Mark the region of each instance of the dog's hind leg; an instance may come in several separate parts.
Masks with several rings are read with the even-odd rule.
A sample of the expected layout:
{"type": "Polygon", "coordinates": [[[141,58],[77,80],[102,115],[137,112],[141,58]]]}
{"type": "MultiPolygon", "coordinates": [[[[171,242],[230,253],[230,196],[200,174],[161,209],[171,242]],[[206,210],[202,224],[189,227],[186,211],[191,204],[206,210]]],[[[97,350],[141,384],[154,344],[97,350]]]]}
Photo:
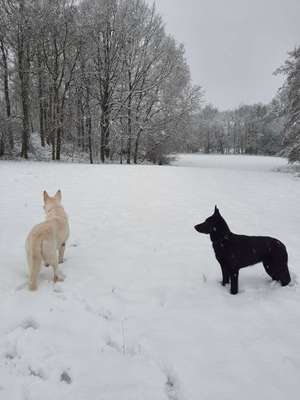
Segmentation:
{"type": "Polygon", "coordinates": [[[53,268],[53,282],[55,283],[59,281],[63,281],[64,280],[63,278],[59,276],[58,271],[58,266],[59,262],[58,255],[56,251],[56,249],[51,260],[50,264],[53,268]]]}
{"type": "Polygon", "coordinates": [[[29,270],[29,280],[28,284],[29,286],[29,290],[33,291],[37,290],[38,284],[37,285],[38,280],[38,276],[40,271],[42,260],[42,256],[40,250],[40,242],[33,239],[32,237],[31,239],[26,241],[26,251],[27,259],[29,270]]]}
{"type": "Polygon", "coordinates": [[[53,274],[54,272],[53,278],[53,282],[55,283],[59,281],[63,281],[64,279],[58,275],[58,259],[56,256],[56,258],[51,264],[53,268],[53,274]]]}
{"type": "Polygon", "coordinates": [[[32,264],[30,265],[29,276],[29,290],[33,291],[37,290],[38,285],[37,284],[38,277],[40,270],[41,263],[41,259],[37,260],[33,260],[32,264]]]}
{"type": "Polygon", "coordinates": [[[278,281],[280,281],[282,286],[286,286],[290,283],[291,279],[288,267],[288,255],[286,249],[284,245],[277,242],[277,246],[273,252],[272,273],[274,272],[276,275],[278,281]]]}
{"type": "Polygon", "coordinates": [[[266,272],[272,279],[272,280],[279,281],[279,279],[278,274],[277,274],[272,266],[272,264],[267,261],[263,261],[263,265],[266,272]]]}
{"type": "Polygon", "coordinates": [[[50,265],[53,269],[53,279],[54,283],[58,281],[62,281],[63,280],[58,274],[58,265],[59,261],[58,254],[55,244],[51,241],[47,241],[49,242],[44,242],[43,247],[43,251],[45,263],[50,265]]]}
{"type": "Polygon", "coordinates": [[[66,244],[64,243],[60,246],[59,251],[59,263],[63,263],[64,261],[64,256],[65,248],[66,244]]]}
{"type": "Polygon", "coordinates": [[[288,267],[289,266],[285,265],[280,273],[280,281],[282,286],[287,286],[291,281],[290,273],[289,272],[288,267]]]}

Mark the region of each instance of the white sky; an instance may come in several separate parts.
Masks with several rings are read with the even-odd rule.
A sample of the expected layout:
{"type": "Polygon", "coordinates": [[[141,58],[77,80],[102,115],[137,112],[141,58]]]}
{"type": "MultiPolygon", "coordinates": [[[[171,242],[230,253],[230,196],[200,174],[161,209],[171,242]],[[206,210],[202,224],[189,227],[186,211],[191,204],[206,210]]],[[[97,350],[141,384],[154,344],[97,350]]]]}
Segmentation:
{"type": "MultiPolygon", "coordinates": [[[[166,24],[166,31],[171,34],[180,42],[185,44],[186,54],[191,70],[193,82],[202,86],[206,93],[205,99],[221,109],[233,108],[241,104],[259,102],[269,102],[275,94],[282,82],[282,78],[273,76],[273,71],[282,64],[287,57],[287,52],[300,44],[300,0],[155,0],[156,5],[166,24]]],[[[154,1],[148,0],[150,4],[154,1]]]]}

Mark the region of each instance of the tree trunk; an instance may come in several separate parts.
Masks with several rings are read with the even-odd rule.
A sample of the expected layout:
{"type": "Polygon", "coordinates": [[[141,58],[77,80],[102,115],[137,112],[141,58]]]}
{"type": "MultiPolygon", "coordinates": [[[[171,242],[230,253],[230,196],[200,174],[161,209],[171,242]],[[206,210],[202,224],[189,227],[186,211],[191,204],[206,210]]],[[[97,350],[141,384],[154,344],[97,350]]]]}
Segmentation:
{"type": "Polygon", "coordinates": [[[131,110],[129,110],[128,113],[128,121],[127,132],[128,136],[127,141],[127,152],[126,150],[127,156],[127,164],[130,164],[131,162],[131,152],[132,134],[131,117],[131,110]]]}
{"type": "MultiPolygon", "coordinates": [[[[29,109],[29,92],[28,94],[29,86],[29,72],[24,70],[19,72],[21,83],[21,99],[23,115],[22,121],[23,123],[22,146],[21,151],[21,157],[28,159],[28,152],[30,132],[29,109]]],[[[22,63],[25,64],[25,69],[29,68],[26,61],[22,63]]]]}
{"type": "Polygon", "coordinates": [[[38,47],[37,56],[37,60],[38,66],[37,64],[38,70],[38,87],[39,107],[39,122],[41,145],[43,147],[45,147],[45,133],[44,118],[45,112],[44,114],[44,109],[43,88],[42,66],[40,50],[38,47]]]}
{"type": "Polygon", "coordinates": [[[121,129],[121,130],[121,142],[120,157],[120,163],[122,166],[123,162],[123,158],[124,146],[123,129],[121,129]]]}
{"type": "Polygon", "coordinates": [[[93,155],[92,136],[92,123],[91,119],[90,102],[89,89],[87,89],[87,102],[86,100],[87,106],[87,113],[86,126],[88,138],[88,146],[89,152],[90,164],[93,164],[93,155]]]}
{"type": "Polygon", "coordinates": [[[105,161],[105,118],[104,113],[102,110],[101,119],[101,130],[100,147],[100,158],[102,163],[106,162],[105,161]]]}
{"type": "Polygon", "coordinates": [[[18,69],[18,73],[20,81],[22,112],[22,117],[23,129],[22,140],[21,157],[28,159],[28,152],[30,132],[29,109],[29,70],[30,66],[29,55],[29,39],[26,34],[25,26],[24,5],[24,1],[20,1],[20,14],[21,20],[18,31],[17,42],[18,69]]]}
{"type": "Polygon", "coordinates": [[[62,108],[58,111],[58,125],[56,135],[56,160],[60,160],[61,158],[61,146],[63,133],[64,115],[64,107],[60,107],[62,108]]]}
{"type": "Polygon", "coordinates": [[[23,119],[23,131],[22,140],[21,157],[28,159],[28,152],[29,142],[30,132],[29,115],[29,111],[28,98],[27,89],[25,89],[26,83],[23,83],[22,86],[23,86],[22,91],[22,99],[23,119]]]}
{"type": "Polygon", "coordinates": [[[138,160],[138,156],[139,144],[141,133],[142,133],[142,129],[138,129],[140,130],[138,131],[135,143],[134,156],[134,164],[137,164],[138,160]]]}
{"type": "MultiPolygon", "coordinates": [[[[2,56],[3,71],[4,93],[5,102],[6,106],[7,126],[8,138],[11,151],[12,150],[14,146],[14,141],[12,129],[11,124],[11,108],[9,90],[8,72],[7,51],[5,48],[3,39],[0,40],[0,45],[2,56]]],[[[5,144],[4,139],[2,137],[3,145],[4,146],[5,144]]],[[[4,147],[3,149],[3,153],[5,151],[4,147]]]]}
{"type": "Polygon", "coordinates": [[[81,112],[81,100],[79,97],[79,92],[78,94],[77,105],[77,109],[76,111],[77,115],[77,119],[76,123],[77,127],[77,144],[80,149],[83,145],[82,140],[82,126],[81,121],[82,117],[81,112]]]}
{"type": "Polygon", "coordinates": [[[128,87],[129,91],[128,100],[127,119],[127,136],[128,134],[127,143],[127,164],[131,164],[131,156],[132,136],[132,116],[131,118],[132,110],[132,89],[131,76],[131,72],[129,69],[128,74],[128,83],[129,83],[128,87]]]}
{"type": "Polygon", "coordinates": [[[55,137],[54,130],[51,135],[51,140],[52,152],[51,150],[52,154],[52,159],[54,162],[56,154],[55,147],[56,149],[55,144],[55,137]]]}
{"type": "Polygon", "coordinates": [[[5,145],[3,133],[0,133],[0,157],[4,155],[5,151],[5,145]]]}
{"type": "Polygon", "coordinates": [[[87,132],[88,136],[88,142],[89,154],[90,164],[93,164],[93,158],[92,141],[92,134],[91,117],[90,114],[87,118],[86,123],[87,132]]]}
{"type": "Polygon", "coordinates": [[[54,89],[50,88],[48,104],[47,103],[46,119],[45,117],[46,125],[46,141],[48,145],[51,145],[52,143],[53,132],[54,126],[53,126],[55,121],[54,120],[54,116],[53,97],[53,90],[54,89]]]}
{"type": "Polygon", "coordinates": [[[56,137],[56,160],[60,160],[61,146],[61,127],[58,127],[56,137]]]}
{"type": "Polygon", "coordinates": [[[101,134],[100,145],[101,143],[100,154],[101,162],[104,163],[107,157],[108,159],[109,157],[109,152],[110,154],[109,147],[110,126],[110,115],[109,108],[107,102],[108,99],[105,100],[107,101],[103,104],[102,108],[101,123],[101,134]]]}
{"type": "Polygon", "coordinates": [[[53,124],[54,126],[52,132],[52,136],[51,140],[52,144],[52,160],[59,160],[60,158],[61,133],[61,112],[59,102],[59,91],[57,86],[55,82],[54,89],[53,114],[53,124]]]}

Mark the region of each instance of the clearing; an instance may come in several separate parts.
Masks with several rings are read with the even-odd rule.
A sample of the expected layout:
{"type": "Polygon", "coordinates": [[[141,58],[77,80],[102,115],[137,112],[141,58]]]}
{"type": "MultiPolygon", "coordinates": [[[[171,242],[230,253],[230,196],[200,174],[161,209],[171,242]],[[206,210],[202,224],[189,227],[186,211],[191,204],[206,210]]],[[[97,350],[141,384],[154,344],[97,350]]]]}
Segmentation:
{"type": "Polygon", "coordinates": [[[267,157],[182,155],[171,167],[67,164],[28,162],[0,162],[0,269],[0,400],[11,400],[254,400],[296,398],[300,391],[300,292],[296,282],[300,272],[300,178],[277,170],[287,164],[284,159],[267,157]],[[285,288],[271,282],[261,265],[240,271],[240,295],[231,296],[228,289],[220,286],[221,271],[214,257],[209,238],[199,234],[192,228],[212,213],[216,203],[233,231],[237,233],[275,236],[287,245],[293,284],[285,288]],[[29,292],[26,285],[25,237],[33,225],[43,220],[42,189],[53,194],[58,188],[62,189],[64,206],[70,218],[71,236],[66,249],[66,260],[60,269],[66,281],[54,285],[50,280],[50,269],[43,268],[37,293],[29,292]]]}

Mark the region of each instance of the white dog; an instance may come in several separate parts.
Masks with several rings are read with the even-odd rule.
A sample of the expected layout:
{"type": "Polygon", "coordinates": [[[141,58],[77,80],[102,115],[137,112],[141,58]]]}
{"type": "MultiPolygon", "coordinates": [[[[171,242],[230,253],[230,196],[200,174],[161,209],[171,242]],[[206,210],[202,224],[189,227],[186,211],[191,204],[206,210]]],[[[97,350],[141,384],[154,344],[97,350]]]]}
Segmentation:
{"type": "Polygon", "coordinates": [[[37,290],[37,281],[42,262],[44,260],[45,266],[53,266],[54,276],[54,282],[64,280],[57,275],[58,263],[62,263],[65,249],[66,242],[69,236],[69,227],[68,218],[61,203],[62,194],[60,190],[58,190],[54,197],[50,197],[46,191],[44,191],[44,209],[46,213],[46,221],[34,226],[26,240],[26,251],[29,270],[29,290],[37,290]]]}

